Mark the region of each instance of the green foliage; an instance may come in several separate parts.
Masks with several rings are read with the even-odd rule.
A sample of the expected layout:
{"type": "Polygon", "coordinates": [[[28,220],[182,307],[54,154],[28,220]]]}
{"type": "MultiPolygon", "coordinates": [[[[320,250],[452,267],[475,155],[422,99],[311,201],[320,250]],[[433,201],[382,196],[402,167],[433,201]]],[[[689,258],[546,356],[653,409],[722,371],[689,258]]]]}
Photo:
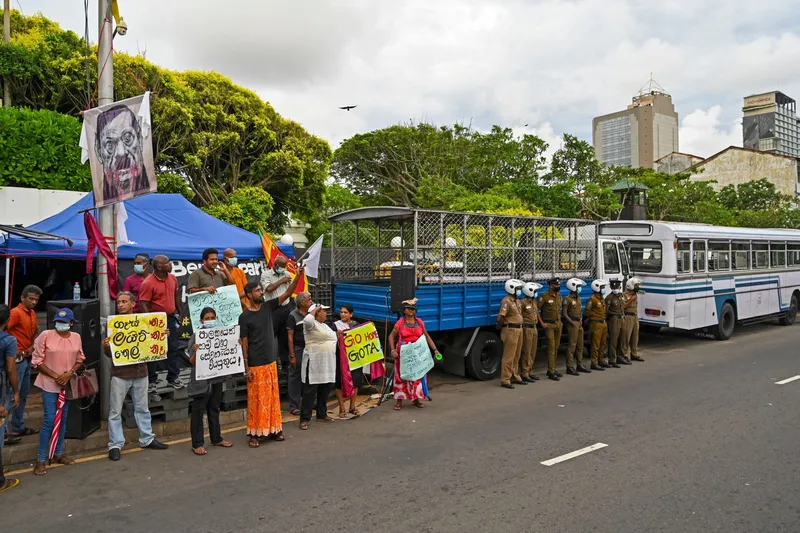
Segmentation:
{"type": "Polygon", "coordinates": [[[90,170],[88,164],[81,164],[79,142],[81,127],[78,119],[52,111],[13,107],[9,108],[3,107],[0,111],[0,179],[0,185],[45,189],[84,191],[90,191],[92,186],[90,170]]]}
{"type": "Polygon", "coordinates": [[[204,207],[203,210],[214,217],[246,230],[256,233],[260,227],[265,227],[270,230],[279,232],[281,228],[270,227],[269,223],[274,203],[273,199],[264,189],[257,187],[241,187],[228,196],[224,202],[204,207]]]}
{"type": "Polygon", "coordinates": [[[157,192],[162,193],[175,193],[183,195],[187,200],[192,201],[195,195],[193,191],[189,187],[186,179],[175,174],[163,173],[157,176],[157,192]]]}
{"type": "Polygon", "coordinates": [[[778,192],[774,184],[770,182],[765,178],[759,180],[741,184],[737,186],[731,185],[722,188],[719,193],[719,200],[722,205],[731,210],[745,210],[762,211],[779,209],[788,204],[790,199],[778,192]]]}

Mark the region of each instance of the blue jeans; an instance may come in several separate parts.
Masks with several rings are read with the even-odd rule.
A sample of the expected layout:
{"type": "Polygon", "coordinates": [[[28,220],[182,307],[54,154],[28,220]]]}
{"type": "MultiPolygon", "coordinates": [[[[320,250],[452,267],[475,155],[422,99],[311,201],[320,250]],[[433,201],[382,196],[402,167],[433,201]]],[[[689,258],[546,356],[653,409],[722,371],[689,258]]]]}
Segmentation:
{"type": "MultiPolygon", "coordinates": [[[[167,356],[167,382],[175,381],[179,376],[180,369],[179,354],[179,336],[178,334],[179,324],[174,315],[167,316],[167,324],[169,331],[169,336],[167,342],[167,347],[168,351],[167,356]]],[[[148,363],[149,383],[153,384],[157,382],[158,378],[157,374],[158,362],[148,363]]]]}
{"type": "Polygon", "coordinates": [[[121,416],[124,400],[129,390],[134,406],[134,414],[139,433],[139,444],[143,447],[148,446],[155,438],[151,423],[151,415],[148,405],[148,378],[144,377],[135,379],[124,379],[117,377],[112,377],[110,387],[109,411],[108,420],[109,441],[108,446],[109,450],[116,448],[123,449],[125,442],[125,438],[121,416]]]}
{"type": "Polygon", "coordinates": [[[24,414],[27,398],[30,388],[30,378],[31,362],[28,358],[16,364],[17,377],[18,381],[20,402],[17,408],[13,412],[11,419],[10,432],[13,434],[21,434],[25,429],[24,418],[24,414]]]}
{"type": "MultiPolygon", "coordinates": [[[[57,400],[60,393],[42,391],[42,400],[44,415],[44,419],[39,439],[38,462],[44,462],[48,460],[49,445],[57,409],[57,400]]],[[[64,454],[64,438],[66,430],[67,421],[69,406],[69,402],[65,402],[55,452],[55,456],[64,454]]]]}

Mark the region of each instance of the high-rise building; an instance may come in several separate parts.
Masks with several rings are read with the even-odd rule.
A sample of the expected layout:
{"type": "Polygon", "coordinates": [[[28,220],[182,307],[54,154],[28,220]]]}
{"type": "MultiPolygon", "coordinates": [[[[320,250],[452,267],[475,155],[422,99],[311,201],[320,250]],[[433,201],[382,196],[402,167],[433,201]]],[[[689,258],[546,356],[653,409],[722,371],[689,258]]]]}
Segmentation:
{"type": "Polygon", "coordinates": [[[796,157],[800,157],[800,123],[796,114],[796,104],[795,100],[778,91],[774,91],[766,93],[744,97],[743,116],[743,147],[751,149],[796,157]]]}
{"type": "Polygon", "coordinates": [[[632,99],[632,103],[625,110],[593,118],[593,143],[596,158],[603,163],[638,168],[654,168],[656,161],[669,154],[678,151],[678,114],[675,110],[670,95],[652,80],[632,99]]]}

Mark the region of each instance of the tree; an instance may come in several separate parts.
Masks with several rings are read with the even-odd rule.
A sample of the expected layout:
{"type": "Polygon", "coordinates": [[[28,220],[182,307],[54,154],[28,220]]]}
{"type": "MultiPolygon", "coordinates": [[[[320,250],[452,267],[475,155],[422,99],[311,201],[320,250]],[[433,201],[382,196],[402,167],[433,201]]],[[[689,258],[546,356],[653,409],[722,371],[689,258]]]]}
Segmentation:
{"type": "Polygon", "coordinates": [[[722,204],[729,209],[760,211],[780,209],[788,204],[790,199],[783,195],[778,191],[773,183],[769,182],[766,178],[737,185],[729,185],[722,188],[719,193],[719,199],[722,204]]]}
{"type": "Polygon", "coordinates": [[[203,210],[214,217],[246,230],[256,233],[261,226],[274,231],[280,231],[281,228],[270,228],[269,224],[274,202],[271,196],[264,189],[257,187],[241,187],[228,196],[224,202],[204,207],[203,210]]]}
{"type": "Polygon", "coordinates": [[[187,200],[192,201],[195,195],[193,191],[189,187],[186,179],[175,174],[163,173],[157,177],[157,192],[162,193],[175,193],[183,195],[187,200]]]}

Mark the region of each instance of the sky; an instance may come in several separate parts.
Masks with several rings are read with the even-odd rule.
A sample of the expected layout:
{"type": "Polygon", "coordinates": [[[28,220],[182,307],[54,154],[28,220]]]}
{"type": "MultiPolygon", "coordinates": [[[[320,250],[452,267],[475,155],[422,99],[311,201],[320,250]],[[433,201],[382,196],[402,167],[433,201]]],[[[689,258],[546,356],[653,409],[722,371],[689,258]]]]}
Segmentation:
{"type": "MultiPolygon", "coordinates": [[[[592,117],[624,109],[652,76],[671,95],[680,117],[680,151],[707,157],[728,146],[741,144],[741,110],[743,97],[776,89],[800,100],[800,11],[787,0],[671,0],[665,3],[648,0],[281,0],[119,0],[120,10],[129,27],[128,35],[115,38],[116,49],[145,54],[148,59],[167,68],[214,70],[257,92],[284,116],[301,123],[307,130],[328,140],[334,147],[353,135],[412,120],[439,124],[468,123],[483,131],[496,124],[540,136],[555,150],[566,132],[591,142],[592,117]],[[346,105],[359,106],[348,113],[337,108],[346,105]]],[[[85,32],[83,0],[12,0],[12,6],[29,15],[38,11],[81,35],[85,32]]],[[[97,39],[97,0],[89,0],[91,40],[97,39]]]]}

